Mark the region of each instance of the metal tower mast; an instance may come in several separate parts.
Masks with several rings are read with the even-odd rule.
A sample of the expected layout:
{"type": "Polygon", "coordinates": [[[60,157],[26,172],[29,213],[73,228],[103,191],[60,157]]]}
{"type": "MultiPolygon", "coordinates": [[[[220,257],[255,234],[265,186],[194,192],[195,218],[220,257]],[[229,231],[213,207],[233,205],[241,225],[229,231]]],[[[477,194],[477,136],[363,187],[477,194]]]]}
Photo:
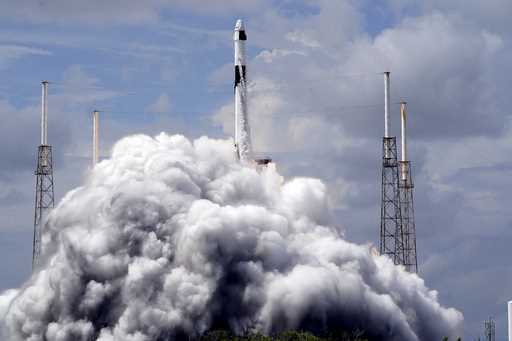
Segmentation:
{"type": "Polygon", "coordinates": [[[400,102],[401,124],[401,132],[402,136],[401,147],[402,151],[401,155],[400,168],[399,193],[402,224],[404,255],[404,264],[407,271],[417,273],[418,269],[417,263],[416,242],[416,235],[413,200],[413,190],[414,186],[412,176],[411,164],[407,157],[407,148],[406,129],[407,117],[406,102],[400,102]]]}
{"type": "Polygon", "coordinates": [[[489,318],[489,320],[484,322],[484,326],[485,340],[488,341],[495,341],[495,323],[493,319],[491,318],[489,318]]]}
{"type": "Polygon", "coordinates": [[[383,139],[383,150],[381,202],[380,248],[380,255],[387,255],[393,260],[395,264],[404,264],[404,249],[402,225],[399,192],[399,174],[397,156],[396,137],[390,137],[389,131],[390,101],[390,72],[384,72],[385,88],[385,133],[383,139]]]}
{"type": "Polygon", "coordinates": [[[47,135],[48,109],[47,101],[48,93],[48,81],[42,81],[42,106],[41,129],[41,144],[38,148],[38,154],[37,167],[35,172],[36,178],[36,189],[35,206],[34,225],[33,250],[32,267],[35,268],[37,266],[41,252],[41,242],[42,230],[44,226],[45,220],[49,212],[54,206],[54,192],[53,171],[52,148],[48,143],[47,135]]]}

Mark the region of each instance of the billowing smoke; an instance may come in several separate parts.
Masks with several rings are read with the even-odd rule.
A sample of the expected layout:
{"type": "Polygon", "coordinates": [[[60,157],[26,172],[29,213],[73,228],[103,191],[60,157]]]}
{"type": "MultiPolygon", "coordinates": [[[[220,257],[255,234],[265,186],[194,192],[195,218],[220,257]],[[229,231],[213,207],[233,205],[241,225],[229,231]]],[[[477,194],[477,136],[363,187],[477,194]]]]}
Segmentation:
{"type": "Polygon", "coordinates": [[[258,170],[235,162],[231,141],[202,138],[191,142],[184,137],[161,134],[155,138],[140,135],[125,138],[116,144],[111,158],[98,164],[84,185],[68,193],[51,215],[43,240],[44,253],[40,268],[21,289],[5,292],[0,298],[0,315],[3,340],[33,340],[64,341],[70,340],[133,341],[166,340],[198,335],[212,329],[229,329],[237,333],[252,331],[271,333],[291,329],[316,331],[360,328],[377,340],[437,340],[460,333],[462,315],[454,309],[442,307],[437,301],[437,293],[426,288],[422,279],[395,266],[387,258],[375,255],[369,245],[360,246],[347,242],[335,228],[331,228],[325,186],[321,181],[309,178],[297,178],[286,181],[273,169],[258,170]]]}

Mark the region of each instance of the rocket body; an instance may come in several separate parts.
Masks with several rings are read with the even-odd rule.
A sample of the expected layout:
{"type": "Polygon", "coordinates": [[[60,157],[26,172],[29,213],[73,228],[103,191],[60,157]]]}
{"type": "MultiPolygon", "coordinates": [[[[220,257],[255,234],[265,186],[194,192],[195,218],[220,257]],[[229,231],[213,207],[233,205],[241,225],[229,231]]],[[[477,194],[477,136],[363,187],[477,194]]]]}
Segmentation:
{"type": "Polygon", "coordinates": [[[235,79],[234,83],[235,105],[235,148],[237,156],[241,161],[248,161],[252,159],[252,151],[249,121],[247,106],[247,93],[246,68],[245,45],[247,38],[242,20],[237,20],[234,31],[234,63],[235,79]]]}

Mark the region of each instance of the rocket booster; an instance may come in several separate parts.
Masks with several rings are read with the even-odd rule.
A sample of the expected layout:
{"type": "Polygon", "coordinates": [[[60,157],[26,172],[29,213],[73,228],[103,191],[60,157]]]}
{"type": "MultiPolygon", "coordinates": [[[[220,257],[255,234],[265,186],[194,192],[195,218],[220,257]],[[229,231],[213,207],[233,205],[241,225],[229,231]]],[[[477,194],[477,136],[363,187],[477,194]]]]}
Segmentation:
{"type": "Polygon", "coordinates": [[[246,61],[245,56],[245,44],[247,37],[243,21],[239,19],[236,23],[234,31],[234,64],[235,78],[234,83],[235,105],[235,146],[237,157],[242,161],[248,161],[252,159],[252,151],[247,103],[246,61]]]}

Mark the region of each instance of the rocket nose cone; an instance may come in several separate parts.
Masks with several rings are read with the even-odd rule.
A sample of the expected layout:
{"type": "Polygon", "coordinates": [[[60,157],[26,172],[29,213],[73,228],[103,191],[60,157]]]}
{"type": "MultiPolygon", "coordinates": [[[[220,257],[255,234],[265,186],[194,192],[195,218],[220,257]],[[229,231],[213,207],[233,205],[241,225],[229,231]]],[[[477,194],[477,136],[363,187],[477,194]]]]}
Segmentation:
{"type": "Polygon", "coordinates": [[[236,22],[235,26],[235,30],[238,31],[244,31],[245,29],[244,24],[242,20],[243,19],[238,19],[236,22]]]}

